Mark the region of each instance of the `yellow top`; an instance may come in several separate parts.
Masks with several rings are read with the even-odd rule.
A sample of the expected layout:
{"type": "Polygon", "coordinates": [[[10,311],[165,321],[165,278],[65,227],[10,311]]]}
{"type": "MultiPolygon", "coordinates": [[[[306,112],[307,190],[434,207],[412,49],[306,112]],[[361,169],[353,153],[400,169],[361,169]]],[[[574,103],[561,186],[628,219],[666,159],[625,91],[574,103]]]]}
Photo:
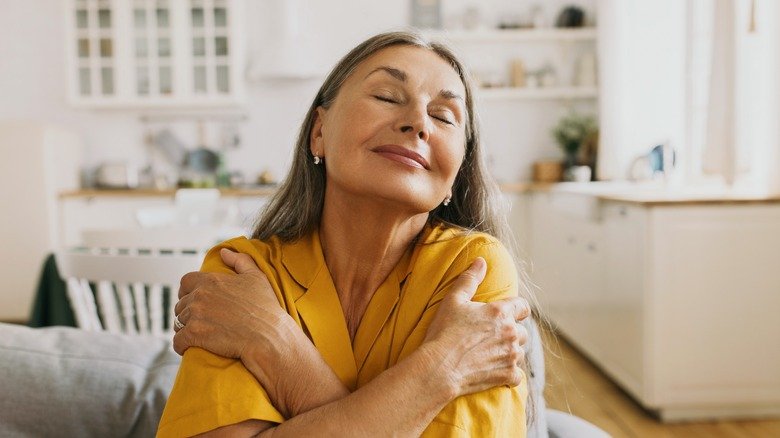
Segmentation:
{"type": "MultiPolygon", "coordinates": [[[[250,255],[267,276],[281,305],[305,331],[325,360],[350,390],[359,388],[407,356],[421,344],[442,298],[446,295],[452,282],[480,255],[487,261],[487,273],[473,300],[487,302],[517,295],[518,283],[516,269],[512,258],[498,240],[484,233],[467,233],[440,225],[426,226],[416,244],[411,247],[372,297],[351,344],[341,305],[323,256],[318,233],[289,244],[273,237],[268,242],[240,237],[222,243],[208,252],[202,267],[203,272],[234,272],[222,263],[218,249],[225,247],[250,255]]],[[[286,421],[270,401],[265,391],[239,360],[226,359],[197,348],[190,348],[185,354],[158,429],[158,436],[189,436],[251,419],[280,423],[286,421]]],[[[526,436],[525,405],[528,384],[525,379],[520,386],[513,388],[503,386],[457,398],[448,404],[425,430],[422,436],[451,437],[507,437],[526,436]]]]}

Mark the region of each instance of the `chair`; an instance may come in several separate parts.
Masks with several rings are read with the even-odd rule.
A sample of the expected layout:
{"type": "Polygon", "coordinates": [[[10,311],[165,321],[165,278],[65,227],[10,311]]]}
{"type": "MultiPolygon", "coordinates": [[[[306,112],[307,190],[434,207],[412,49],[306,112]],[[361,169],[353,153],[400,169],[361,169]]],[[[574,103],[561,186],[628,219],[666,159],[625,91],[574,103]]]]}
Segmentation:
{"type": "Polygon", "coordinates": [[[113,249],[117,250],[124,249],[137,251],[141,250],[160,251],[187,251],[204,252],[218,243],[222,241],[242,234],[242,230],[213,226],[187,226],[183,225],[145,228],[83,229],[81,243],[89,248],[113,249]]]}
{"type": "Polygon", "coordinates": [[[172,332],[173,310],[181,276],[188,272],[198,270],[202,260],[202,253],[143,254],[122,254],[75,251],[60,251],[55,255],[60,277],[66,280],[67,293],[78,327],[86,330],[95,331],[105,330],[109,332],[131,334],[149,334],[170,339],[172,332]],[[94,292],[90,283],[96,284],[94,292]]]}
{"type": "Polygon", "coordinates": [[[139,209],[136,213],[136,219],[141,227],[161,227],[177,225],[198,226],[218,225],[224,212],[220,210],[219,203],[221,194],[218,189],[178,189],[175,194],[173,206],[164,207],[151,207],[139,209]]]}

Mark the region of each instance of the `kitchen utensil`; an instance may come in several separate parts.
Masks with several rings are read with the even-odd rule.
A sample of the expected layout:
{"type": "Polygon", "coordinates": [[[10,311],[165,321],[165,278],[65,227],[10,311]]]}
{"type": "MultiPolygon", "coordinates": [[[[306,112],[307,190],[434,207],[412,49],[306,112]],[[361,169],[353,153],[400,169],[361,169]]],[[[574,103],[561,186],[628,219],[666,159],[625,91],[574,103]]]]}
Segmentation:
{"type": "Polygon", "coordinates": [[[104,163],[98,167],[96,174],[96,187],[110,189],[126,189],[137,188],[139,185],[139,167],[123,162],[116,162],[114,163],[104,163]]]}

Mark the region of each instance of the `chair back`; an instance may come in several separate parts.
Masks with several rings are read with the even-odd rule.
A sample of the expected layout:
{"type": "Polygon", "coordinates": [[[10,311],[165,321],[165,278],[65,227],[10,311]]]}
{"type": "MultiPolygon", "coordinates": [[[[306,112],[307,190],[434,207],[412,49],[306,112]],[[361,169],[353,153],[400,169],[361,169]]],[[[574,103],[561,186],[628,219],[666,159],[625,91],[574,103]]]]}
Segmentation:
{"type": "Polygon", "coordinates": [[[198,270],[202,261],[203,253],[175,253],[123,254],[65,250],[56,253],[56,260],[60,276],[66,281],[67,293],[78,327],[87,330],[101,330],[130,334],[149,334],[170,338],[172,334],[173,311],[177,298],[180,279],[185,273],[198,270]],[[96,286],[94,291],[90,282],[96,286]]]}

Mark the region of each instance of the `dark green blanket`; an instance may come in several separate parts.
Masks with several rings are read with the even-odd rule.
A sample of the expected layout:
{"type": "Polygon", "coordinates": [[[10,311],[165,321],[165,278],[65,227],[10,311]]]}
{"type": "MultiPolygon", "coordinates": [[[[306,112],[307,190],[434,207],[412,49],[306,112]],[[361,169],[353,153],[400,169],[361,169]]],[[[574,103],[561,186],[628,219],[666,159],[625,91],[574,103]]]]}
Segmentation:
{"type": "Polygon", "coordinates": [[[52,254],[46,258],[42,271],[28,324],[31,327],[62,326],[76,327],[74,315],[70,307],[66,292],[66,284],[59,276],[54,255],[52,254]]]}

